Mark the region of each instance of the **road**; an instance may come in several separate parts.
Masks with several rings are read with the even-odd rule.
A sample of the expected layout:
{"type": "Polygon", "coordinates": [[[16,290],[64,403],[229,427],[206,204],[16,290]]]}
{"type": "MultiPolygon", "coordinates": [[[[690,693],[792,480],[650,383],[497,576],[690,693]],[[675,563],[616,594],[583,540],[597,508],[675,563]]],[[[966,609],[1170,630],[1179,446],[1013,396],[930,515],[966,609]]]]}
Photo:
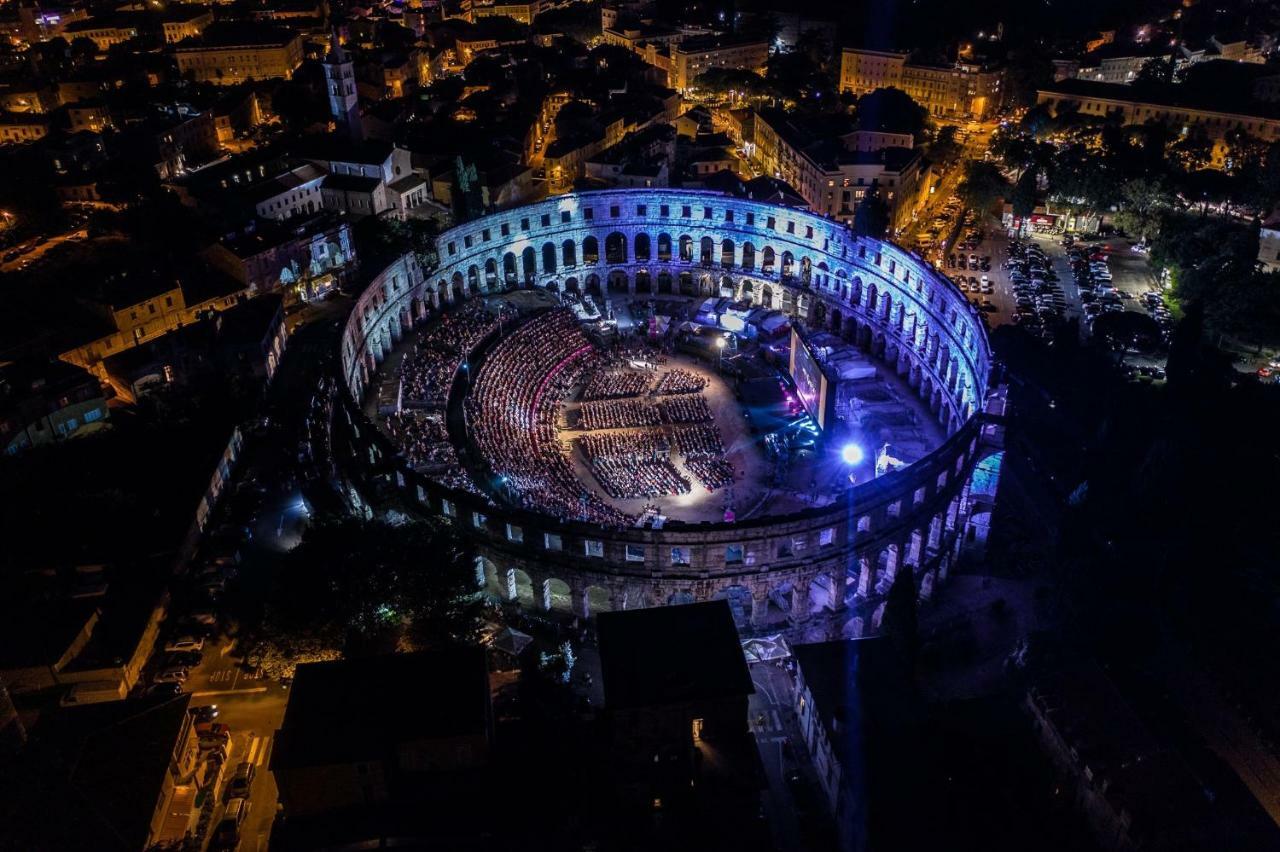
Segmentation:
{"type": "Polygon", "coordinates": [[[766,817],[772,831],[775,847],[782,852],[802,852],[830,847],[834,829],[829,812],[825,808],[825,794],[821,791],[803,743],[803,739],[794,714],[794,684],[791,675],[784,669],[771,663],[754,663],[749,666],[756,692],[749,699],[749,726],[756,739],[768,786],[762,798],[766,817]],[[806,793],[803,801],[798,801],[792,786],[787,781],[787,774],[799,770],[806,793]]]}
{"type": "Polygon", "coordinates": [[[58,246],[69,240],[82,240],[87,238],[88,234],[87,229],[80,227],[48,238],[31,249],[10,261],[0,261],[0,272],[7,272],[19,270],[33,263],[58,246]]]}

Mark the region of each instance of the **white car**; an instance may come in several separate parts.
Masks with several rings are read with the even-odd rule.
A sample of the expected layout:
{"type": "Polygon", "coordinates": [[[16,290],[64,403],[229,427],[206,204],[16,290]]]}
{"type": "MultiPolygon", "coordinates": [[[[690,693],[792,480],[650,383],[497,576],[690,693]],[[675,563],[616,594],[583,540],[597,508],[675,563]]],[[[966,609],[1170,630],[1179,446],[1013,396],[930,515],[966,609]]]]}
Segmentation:
{"type": "Polygon", "coordinates": [[[168,652],[203,651],[204,639],[200,637],[183,636],[174,639],[167,643],[164,650],[168,652]]]}
{"type": "Polygon", "coordinates": [[[154,683],[184,683],[188,677],[188,670],[181,667],[174,667],[163,670],[155,676],[154,683]]]}

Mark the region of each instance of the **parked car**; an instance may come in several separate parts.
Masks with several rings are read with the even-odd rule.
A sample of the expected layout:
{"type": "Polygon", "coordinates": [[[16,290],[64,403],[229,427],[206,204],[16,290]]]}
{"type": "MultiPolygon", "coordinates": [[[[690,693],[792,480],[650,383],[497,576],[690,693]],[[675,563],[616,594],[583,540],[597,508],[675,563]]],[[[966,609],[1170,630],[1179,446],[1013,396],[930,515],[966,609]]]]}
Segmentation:
{"type": "Polygon", "coordinates": [[[229,800],[223,815],[214,833],[214,843],[223,847],[231,847],[239,843],[241,828],[248,814],[250,807],[250,801],[244,798],[239,797],[229,800]]]}
{"type": "Polygon", "coordinates": [[[154,679],[154,683],[169,683],[182,684],[187,680],[189,672],[185,667],[171,667],[163,670],[156,675],[154,679]]]}
{"type": "Polygon", "coordinates": [[[238,764],[235,771],[227,785],[225,796],[228,800],[236,798],[249,798],[257,767],[252,763],[247,761],[238,764]]]}
{"type": "Polygon", "coordinates": [[[164,650],[168,652],[203,651],[205,639],[188,635],[178,637],[169,641],[165,646],[164,650]]]}

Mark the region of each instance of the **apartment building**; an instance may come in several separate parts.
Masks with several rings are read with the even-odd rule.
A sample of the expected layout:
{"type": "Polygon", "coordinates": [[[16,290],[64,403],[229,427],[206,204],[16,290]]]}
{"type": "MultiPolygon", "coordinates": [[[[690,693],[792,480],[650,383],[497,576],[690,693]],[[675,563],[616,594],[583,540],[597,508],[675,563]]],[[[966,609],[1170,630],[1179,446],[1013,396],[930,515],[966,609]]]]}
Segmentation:
{"type": "Polygon", "coordinates": [[[303,60],[303,41],[300,34],[273,26],[227,23],[210,25],[198,38],[185,39],[174,47],[174,55],[180,74],[189,75],[197,82],[208,82],[220,85],[234,85],[250,80],[289,78],[303,60]]]}
{"type": "Polygon", "coordinates": [[[840,90],[860,95],[882,88],[897,88],[907,93],[933,116],[954,118],[969,117],[980,119],[992,114],[1002,106],[1004,93],[1002,69],[974,63],[958,62],[953,65],[933,65],[911,62],[907,53],[846,48],[842,52],[840,90]]]}

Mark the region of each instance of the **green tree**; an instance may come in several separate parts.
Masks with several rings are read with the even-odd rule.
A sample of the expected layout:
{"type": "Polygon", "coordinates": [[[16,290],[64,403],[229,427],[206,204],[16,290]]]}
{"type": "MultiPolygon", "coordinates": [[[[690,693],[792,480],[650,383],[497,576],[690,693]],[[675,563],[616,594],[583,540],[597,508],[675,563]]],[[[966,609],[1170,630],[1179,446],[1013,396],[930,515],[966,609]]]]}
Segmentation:
{"type": "Polygon", "coordinates": [[[890,212],[888,206],[877,193],[867,192],[855,208],[853,228],[855,234],[876,238],[883,238],[888,230],[890,222],[890,212]]]}
{"type": "Polygon", "coordinates": [[[1139,178],[1128,182],[1121,187],[1119,202],[1120,208],[1115,218],[1117,224],[1128,233],[1140,237],[1144,242],[1159,229],[1163,213],[1171,208],[1175,200],[1173,193],[1161,179],[1139,178]]]}
{"type": "Polygon", "coordinates": [[[1010,189],[1009,184],[997,166],[991,162],[979,160],[966,162],[964,176],[957,188],[957,194],[972,209],[982,212],[989,210],[995,203],[1006,195],[1010,189]]]}

